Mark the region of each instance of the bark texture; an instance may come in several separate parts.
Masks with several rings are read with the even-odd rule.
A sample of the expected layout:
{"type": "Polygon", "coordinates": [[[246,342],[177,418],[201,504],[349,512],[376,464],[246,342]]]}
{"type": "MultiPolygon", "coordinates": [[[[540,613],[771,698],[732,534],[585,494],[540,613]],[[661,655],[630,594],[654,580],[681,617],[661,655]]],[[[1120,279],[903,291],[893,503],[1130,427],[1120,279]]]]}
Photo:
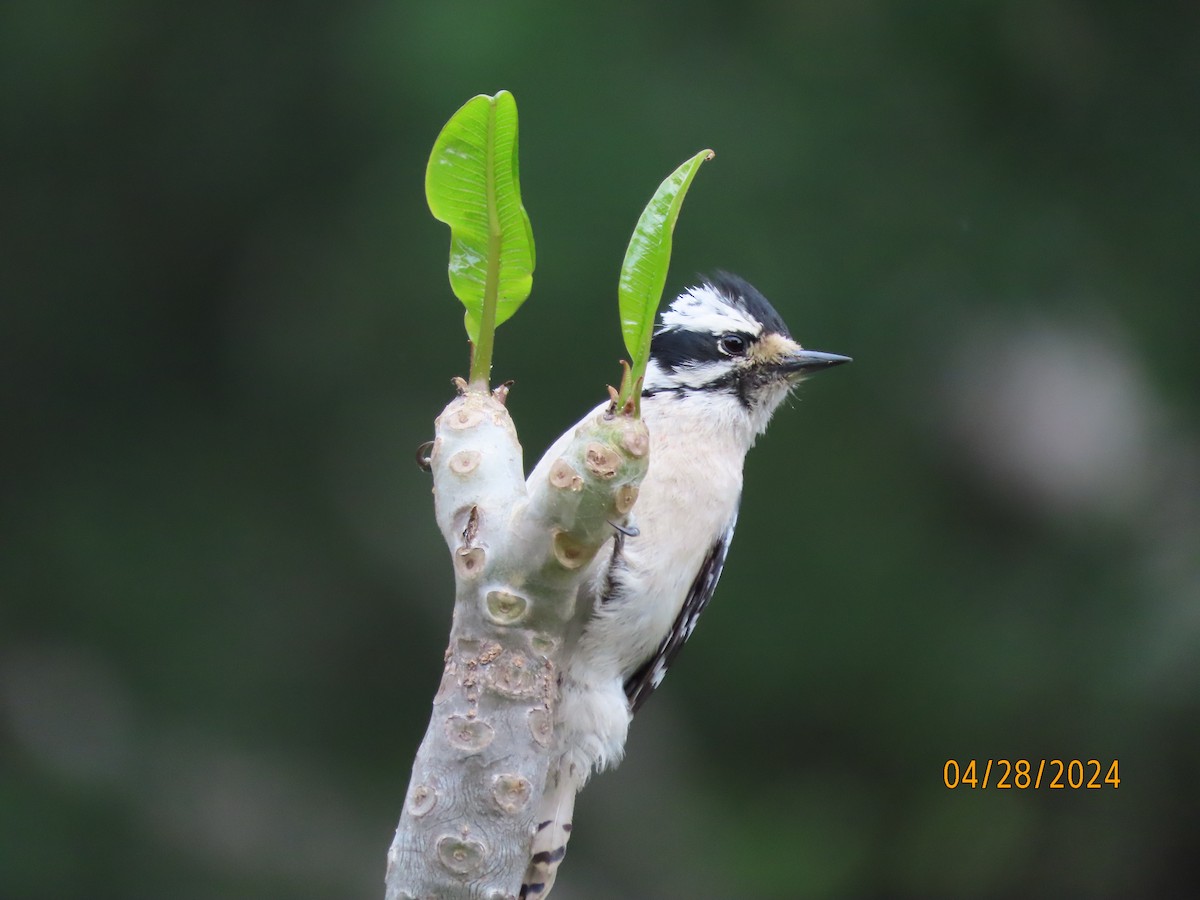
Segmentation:
{"type": "Polygon", "coordinates": [[[427,731],[417,753],[399,825],[388,856],[386,900],[515,899],[528,862],[537,809],[548,770],[558,695],[557,679],[574,631],[589,611],[575,608],[586,566],[618,525],[625,526],[648,464],[648,437],[643,422],[621,413],[601,413],[578,428],[569,447],[539,483],[525,483],[517,433],[503,402],[505,394],[467,390],[447,406],[437,421],[431,460],[437,521],[452,555],[457,592],[444,671],[427,731]]]}

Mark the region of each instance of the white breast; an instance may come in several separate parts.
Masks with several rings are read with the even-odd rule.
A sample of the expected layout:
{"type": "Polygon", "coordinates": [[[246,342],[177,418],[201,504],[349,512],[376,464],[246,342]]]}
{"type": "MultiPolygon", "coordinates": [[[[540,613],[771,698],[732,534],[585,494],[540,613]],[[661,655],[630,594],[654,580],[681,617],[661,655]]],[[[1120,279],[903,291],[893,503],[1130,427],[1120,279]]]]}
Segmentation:
{"type": "MultiPolygon", "coordinates": [[[[616,570],[616,595],[606,603],[596,596],[592,612],[564,668],[557,731],[565,768],[581,777],[616,763],[621,756],[630,716],[623,687],[625,679],[653,654],[676,620],[704,558],[734,519],[741,491],[743,459],[755,436],[753,425],[732,397],[728,403],[697,403],[668,393],[644,399],[642,411],[650,433],[650,464],[633,511],[639,534],[625,538],[622,555],[625,565],[616,570]]],[[[592,565],[590,584],[597,593],[607,585],[605,574],[612,557],[612,542],[602,547],[592,565]]],[[[547,469],[565,448],[566,436],[545,455],[537,470],[547,469]]]]}
{"type": "MultiPolygon", "coordinates": [[[[633,512],[639,535],[625,539],[623,551],[625,570],[621,575],[620,598],[596,607],[593,620],[588,624],[576,656],[590,668],[591,677],[627,677],[653,653],[674,622],[705,556],[727,529],[736,512],[742,485],[742,464],[752,436],[720,415],[721,407],[701,406],[676,399],[672,394],[644,400],[643,413],[650,432],[650,465],[633,512]]],[[[610,553],[602,550],[597,563],[607,565],[610,553]]]]}

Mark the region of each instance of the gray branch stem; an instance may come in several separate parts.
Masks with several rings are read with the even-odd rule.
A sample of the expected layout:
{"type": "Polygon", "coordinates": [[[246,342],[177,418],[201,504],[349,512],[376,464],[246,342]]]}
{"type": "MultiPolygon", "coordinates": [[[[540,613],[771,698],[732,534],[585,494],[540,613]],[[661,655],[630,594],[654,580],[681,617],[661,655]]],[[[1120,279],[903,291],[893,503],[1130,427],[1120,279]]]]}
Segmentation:
{"type": "Polygon", "coordinates": [[[444,671],[427,731],[417,753],[400,821],[387,859],[386,900],[515,899],[528,864],[537,808],[545,785],[553,743],[558,677],[577,631],[590,610],[576,608],[587,566],[618,525],[626,527],[648,464],[649,436],[641,420],[611,409],[593,416],[578,427],[566,450],[538,478],[526,483],[516,430],[504,404],[506,390],[489,392],[460,384],[460,393],[438,417],[431,459],[437,523],[450,549],[456,581],[456,596],[444,671]]]}

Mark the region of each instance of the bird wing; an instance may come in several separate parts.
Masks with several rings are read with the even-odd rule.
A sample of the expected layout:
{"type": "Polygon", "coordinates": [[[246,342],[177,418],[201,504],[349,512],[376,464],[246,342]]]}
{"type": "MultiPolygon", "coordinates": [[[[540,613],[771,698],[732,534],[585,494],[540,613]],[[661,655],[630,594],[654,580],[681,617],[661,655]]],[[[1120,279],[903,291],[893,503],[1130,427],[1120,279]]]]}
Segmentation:
{"type": "Polygon", "coordinates": [[[627,678],[624,685],[631,713],[635,713],[661,683],[669,667],[693,631],[700,615],[711,600],[723,569],[737,520],[736,513],[725,531],[712,546],[702,562],[673,626],[661,642],[655,653],[627,678]]]}

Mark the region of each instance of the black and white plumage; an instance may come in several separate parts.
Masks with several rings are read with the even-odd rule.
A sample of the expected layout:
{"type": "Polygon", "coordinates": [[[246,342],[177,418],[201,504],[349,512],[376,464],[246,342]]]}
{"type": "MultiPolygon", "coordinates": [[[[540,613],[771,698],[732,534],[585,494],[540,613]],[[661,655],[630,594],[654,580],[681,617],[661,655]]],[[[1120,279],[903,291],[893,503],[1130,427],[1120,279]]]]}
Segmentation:
{"type": "Polygon", "coordinates": [[[700,616],[713,596],[723,569],[736,524],[737,513],[735,508],[733,519],[726,530],[713,545],[704,559],[671,630],[663,639],[656,653],[625,679],[624,688],[629,704],[631,715],[637,712],[648,697],[659,687],[675,657],[692,634],[700,616]]]}
{"type": "MultiPolygon", "coordinates": [[[[805,350],[793,339],[781,317],[761,293],[737,276],[720,273],[681,293],[664,313],[653,338],[640,409],[650,434],[650,465],[635,506],[636,535],[618,535],[594,559],[579,602],[578,638],[567,654],[555,727],[556,746],[521,897],[542,898],[550,891],[569,836],[575,795],[592,774],[620,762],[631,717],[659,685],[711,599],[724,566],[740,506],[743,460],[779,405],[805,374],[848,361],[847,357],[805,350]]],[[[546,453],[532,477],[540,477],[561,456],[574,426],[546,453]]]]}

